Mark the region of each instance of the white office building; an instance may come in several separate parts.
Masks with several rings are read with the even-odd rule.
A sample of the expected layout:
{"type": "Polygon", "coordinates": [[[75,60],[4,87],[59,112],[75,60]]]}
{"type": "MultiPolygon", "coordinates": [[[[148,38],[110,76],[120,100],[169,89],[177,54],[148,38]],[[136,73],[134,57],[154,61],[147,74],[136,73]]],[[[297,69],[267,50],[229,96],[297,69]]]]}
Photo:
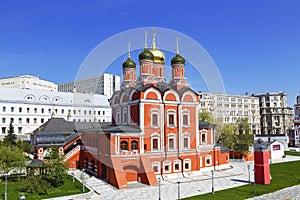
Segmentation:
{"type": "Polygon", "coordinates": [[[0,81],[0,87],[18,88],[25,89],[47,90],[53,91],[57,91],[58,89],[58,85],[52,82],[46,81],[47,80],[42,80],[38,77],[33,76],[29,75],[25,75],[21,76],[17,76],[8,78],[1,78],[0,81]]]}
{"type": "Polygon", "coordinates": [[[25,139],[29,138],[27,133],[30,133],[52,117],[59,117],[69,121],[74,121],[78,122],[82,121],[93,122],[91,121],[107,122],[111,122],[111,109],[108,101],[108,97],[104,95],[76,93],[68,93],[55,91],[43,90],[24,89],[16,88],[0,87],[0,125],[1,129],[0,138],[1,140],[7,133],[11,121],[14,127],[14,131],[20,138],[25,139]]]}
{"type": "Polygon", "coordinates": [[[78,80],[61,84],[58,85],[58,91],[65,92],[77,92],[82,93],[99,94],[106,95],[110,98],[114,92],[120,90],[120,77],[116,75],[104,73],[104,74],[80,80],[78,80]]]}
{"type": "Polygon", "coordinates": [[[210,112],[214,118],[219,120],[222,123],[227,124],[236,123],[239,118],[247,118],[252,130],[252,134],[260,134],[260,123],[259,102],[259,98],[251,96],[220,94],[203,93],[199,93],[201,98],[200,101],[200,110],[205,110],[210,112]]]}

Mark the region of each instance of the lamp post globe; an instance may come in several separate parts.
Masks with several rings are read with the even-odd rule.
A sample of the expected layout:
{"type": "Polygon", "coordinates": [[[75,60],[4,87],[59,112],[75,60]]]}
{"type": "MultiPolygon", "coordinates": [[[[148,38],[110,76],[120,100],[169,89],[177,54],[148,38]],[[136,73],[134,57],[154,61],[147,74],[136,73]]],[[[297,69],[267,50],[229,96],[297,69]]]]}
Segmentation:
{"type": "Polygon", "coordinates": [[[27,198],[23,195],[25,194],[22,194],[19,199],[21,200],[25,200],[27,198]]]}

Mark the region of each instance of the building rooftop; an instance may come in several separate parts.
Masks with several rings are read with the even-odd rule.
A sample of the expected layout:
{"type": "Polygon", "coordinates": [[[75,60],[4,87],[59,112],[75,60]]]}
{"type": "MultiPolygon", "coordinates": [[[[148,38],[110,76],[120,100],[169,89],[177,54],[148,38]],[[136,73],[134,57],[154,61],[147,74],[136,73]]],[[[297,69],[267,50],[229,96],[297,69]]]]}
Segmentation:
{"type": "Polygon", "coordinates": [[[89,106],[101,106],[109,108],[108,97],[104,95],[94,94],[72,93],[53,91],[42,90],[24,89],[16,88],[0,87],[0,92],[1,98],[0,102],[9,102],[16,103],[14,102],[30,104],[54,105],[52,104],[61,105],[79,105],[88,107],[89,106]]]}

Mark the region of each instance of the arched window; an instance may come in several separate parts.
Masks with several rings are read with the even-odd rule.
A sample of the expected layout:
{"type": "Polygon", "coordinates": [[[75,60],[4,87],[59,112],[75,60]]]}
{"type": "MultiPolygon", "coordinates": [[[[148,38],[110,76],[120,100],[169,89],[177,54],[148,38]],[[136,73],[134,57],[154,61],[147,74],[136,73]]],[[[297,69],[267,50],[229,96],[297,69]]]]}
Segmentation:
{"type": "Polygon", "coordinates": [[[128,142],[126,141],[121,141],[120,146],[122,150],[128,150],[128,142]]]}
{"type": "Polygon", "coordinates": [[[138,142],[135,140],[134,139],[131,143],[131,150],[137,150],[138,148],[138,142]]]}

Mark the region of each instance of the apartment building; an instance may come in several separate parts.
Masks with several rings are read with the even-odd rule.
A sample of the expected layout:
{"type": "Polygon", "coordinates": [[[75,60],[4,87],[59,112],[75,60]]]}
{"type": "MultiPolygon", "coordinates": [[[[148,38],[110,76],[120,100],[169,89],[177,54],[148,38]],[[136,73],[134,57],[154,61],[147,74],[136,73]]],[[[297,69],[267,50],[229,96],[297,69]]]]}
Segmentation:
{"type": "Polygon", "coordinates": [[[111,97],[114,91],[119,91],[120,89],[120,77],[116,75],[104,73],[104,74],[88,78],[65,83],[61,84],[58,85],[58,91],[63,92],[77,92],[82,93],[99,94],[106,95],[109,97],[111,97]]]}
{"type": "Polygon", "coordinates": [[[273,93],[255,94],[254,96],[259,98],[259,102],[261,119],[261,134],[286,134],[290,131],[289,130],[293,128],[293,109],[287,106],[287,97],[285,92],[281,92],[277,93],[273,93]]]}
{"type": "Polygon", "coordinates": [[[46,81],[47,80],[42,80],[38,77],[29,75],[21,75],[23,76],[18,76],[6,78],[0,78],[0,87],[18,88],[25,89],[47,90],[53,91],[57,91],[58,89],[58,85],[52,82],[46,81]]]}
{"type": "Polygon", "coordinates": [[[25,139],[29,138],[27,134],[33,131],[48,120],[54,117],[63,118],[68,121],[74,121],[78,122],[82,121],[91,122],[111,122],[111,109],[108,101],[108,97],[104,95],[76,93],[68,93],[55,91],[26,89],[16,88],[0,87],[0,117],[1,115],[0,124],[0,139],[2,139],[8,132],[10,122],[12,122],[14,127],[14,131],[20,138],[25,139]]]}
{"type": "Polygon", "coordinates": [[[252,130],[252,134],[260,134],[260,122],[259,103],[259,99],[258,97],[243,95],[215,94],[207,93],[199,92],[200,98],[200,110],[205,110],[210,112],[214,118],[220,120],[222,123],[227,124],[236,123],[239,118],[247,118],[252,130]]]}
{"type": "Polygon", "coordinates": [[[296,97],[296,102],[294,106],[294,111],[295,115],[294,116],[294,144],[297,144],[297,146],[300,142],[300,95],[296,97]]]}

